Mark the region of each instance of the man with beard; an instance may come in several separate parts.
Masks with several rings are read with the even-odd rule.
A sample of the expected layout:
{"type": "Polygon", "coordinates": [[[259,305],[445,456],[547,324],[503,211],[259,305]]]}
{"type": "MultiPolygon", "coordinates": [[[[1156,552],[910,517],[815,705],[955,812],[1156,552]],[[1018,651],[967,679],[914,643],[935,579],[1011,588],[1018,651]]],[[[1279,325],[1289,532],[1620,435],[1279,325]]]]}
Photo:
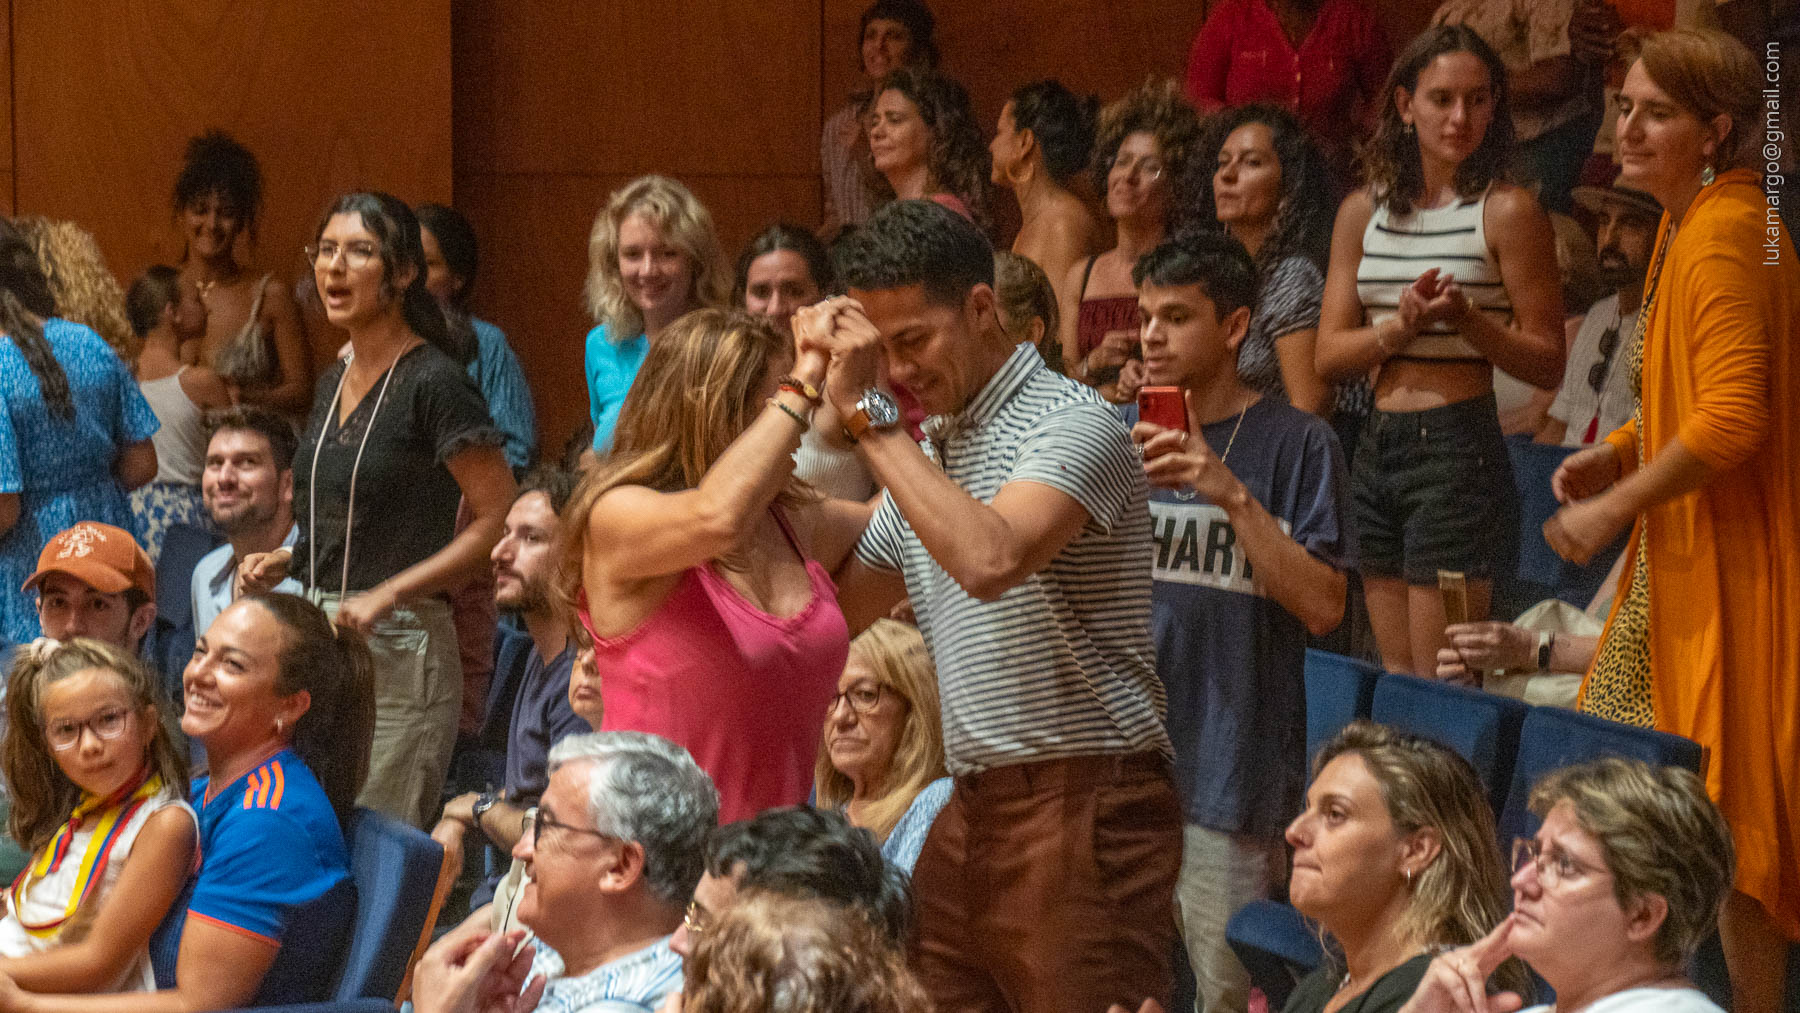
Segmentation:
{"type": "Polygon", "coordinates": [[[523,816],[545,790],[547,757],[552,745],[567,735],[592,731],[587,722],[573,712],[568,699],[571,667],[576,652],[566,624],[552,610],[550,585],[558,566],[559,516],[574,488],[570,474],[553,468],[539,468],[527,475],[506,517],[501,538],[491,553],[497,608],[518,614],[532,642],[509,727],[503,786],[500,792],[468,792],[449,801],[432,836],[456,852],[468,830],[480,831],[501,853],[510,852],[521,837],[523,816]]]}
{"type": "MultiPolygon", "coordinates": [[[[208,419],[208,442],[201,482],[202,499],[210,516],[229,541],[200,559],[190,580],[194,633],[203,635],[215,618],[236,598],[235,576],[239,560],[294,544],[298,534],[292,511],[293,487],[292,463],[298,441],[288,420],[262,407],[241,406],[211,414],[208,419]]],[[[289,578],[276,587],[277,591],[300,594],[303,590],[298,581],[289,578]]]]}
{"type": "Polygon", "coordinates": [[[1616,184],[1609,188],[1578,186],[1572,194],[1576,205],[1592,216],[1602,278],[1614,294],[1598,300],[1587,311],[1567,359],[1564,378],[1536,442],[1576,447],[1589,446],[1632,419],[1633,399],[1628,361],[1662,207],[1651,195],[1616,184]]]}

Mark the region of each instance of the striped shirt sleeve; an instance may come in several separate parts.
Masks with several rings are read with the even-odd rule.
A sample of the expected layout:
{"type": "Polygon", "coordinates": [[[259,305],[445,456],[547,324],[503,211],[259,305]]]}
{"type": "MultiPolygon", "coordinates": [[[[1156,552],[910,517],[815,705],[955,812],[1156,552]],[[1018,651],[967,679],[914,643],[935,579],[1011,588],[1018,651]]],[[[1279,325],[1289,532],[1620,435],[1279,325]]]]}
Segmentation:
{"type": "Polygon", "coordinates": [[[1021,443],[1007,481],[1029,481],[1051,486],[1076,500],[1101,530],[1110,533],[1125,517],[1133,503],[1142,499],[1136,492],[1144,483],[1142,465],[1122,421],[1111,406],[1100,402],[1075,402],[1045,413],[1032,422],[1021,443]]]}
{"type": "Polygon", "coordinates": [[[905,523],[891,495],[884,490],[880,502],[856,548],[856,559],[868,566],[887,571],[900,571],[904,560],[903,545],[905,523]]]}

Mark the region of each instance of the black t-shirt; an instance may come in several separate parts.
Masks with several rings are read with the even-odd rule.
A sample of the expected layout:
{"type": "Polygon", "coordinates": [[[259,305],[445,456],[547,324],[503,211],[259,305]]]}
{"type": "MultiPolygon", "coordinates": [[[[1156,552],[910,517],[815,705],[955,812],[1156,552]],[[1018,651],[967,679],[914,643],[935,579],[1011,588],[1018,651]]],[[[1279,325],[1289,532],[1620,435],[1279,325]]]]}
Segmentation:
{"type": "Polygon", "coordinates": [[[365,429],[370,431],[357,471],[347,588],[352,592],[367,590],[435,553],[450,541],[462,492],[445,463],[461,451],[478,446],[502,447],[505,438],[491,421],[483,398],[465,371],[437,349],[424,343],[401,355],[388,375],[377,380],[340,429],[331,404],[346,366],[340,359],[318,379],[311,415],[294,460],[294,510],[299,530],[292,573],[305,585],[337,593],[343,578],[346,515],[350,508],[350,479],[365,429]],[[311,539],[317,537],[317,575],[310,573],[311,539]],[[317,490],[312,489],[315,451],[317,490]]]}
{"type": "MultiPolygon", "coordinates": [[[[1370,987],[1351,999],[1339,1009],[1336,1013],[1395,1013],[1413,996],[1433,957],[1432,953],[1423,953],[1397,966],[1375,981],[1370,987]]],[[[1336,993],[1343,979],[1343,971],[1332,961],[1328,961],[1297,984],[1281,1013],[1321,1013],[1336,993]]]]}

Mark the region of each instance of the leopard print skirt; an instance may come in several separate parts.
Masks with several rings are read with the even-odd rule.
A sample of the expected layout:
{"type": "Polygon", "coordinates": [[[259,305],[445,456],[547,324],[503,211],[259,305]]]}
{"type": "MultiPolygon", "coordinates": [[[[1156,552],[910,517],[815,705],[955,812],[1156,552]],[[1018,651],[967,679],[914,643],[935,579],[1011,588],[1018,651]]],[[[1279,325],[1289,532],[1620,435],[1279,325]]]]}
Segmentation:
{"type": "Polygon", "coordinates": [[[1639,536],[1623,599],[1599,647],[1596,662],[1582,694],[1580,708],[1584,712],[1621,723],[1642,727],[1654,727],[1655,717],[1651,686],[1649,564],[1646,525],[1640,525],[1639,536]]]}

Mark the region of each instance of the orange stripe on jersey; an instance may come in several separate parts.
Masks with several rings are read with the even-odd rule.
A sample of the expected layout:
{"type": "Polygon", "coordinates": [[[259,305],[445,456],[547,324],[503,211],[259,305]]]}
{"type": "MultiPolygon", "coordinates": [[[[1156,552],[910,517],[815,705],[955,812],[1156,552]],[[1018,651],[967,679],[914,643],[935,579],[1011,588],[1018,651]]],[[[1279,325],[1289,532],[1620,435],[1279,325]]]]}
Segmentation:
{"type": "Polygon", "coordinates": [[[248,775],[241,808],[247,810],[252,809],[261,771],[257,770],[248,775]]]}
{"type": "Polygon", "coordinates": [[[271,765],[274,781],[274,785],[268,808],[279,809],[285,786],[285,778],[283,769],[279,761],[274,761],[271,765]]]}
{"type": "Polygon", "coordinates": [[[261,775],[259,786],[256,793],[255,808],[267,808],[272,780],[268,767],[266,766],[259,771],[261,775]]]}
{"type": "Polygon", "coordinates": [[[233,933],[264,943],[272,947],[278,948],[282,945],[279,940],[217,918],[211,917],[189,908],[187,912],[187,917],[199,920],[233,933]]]}

